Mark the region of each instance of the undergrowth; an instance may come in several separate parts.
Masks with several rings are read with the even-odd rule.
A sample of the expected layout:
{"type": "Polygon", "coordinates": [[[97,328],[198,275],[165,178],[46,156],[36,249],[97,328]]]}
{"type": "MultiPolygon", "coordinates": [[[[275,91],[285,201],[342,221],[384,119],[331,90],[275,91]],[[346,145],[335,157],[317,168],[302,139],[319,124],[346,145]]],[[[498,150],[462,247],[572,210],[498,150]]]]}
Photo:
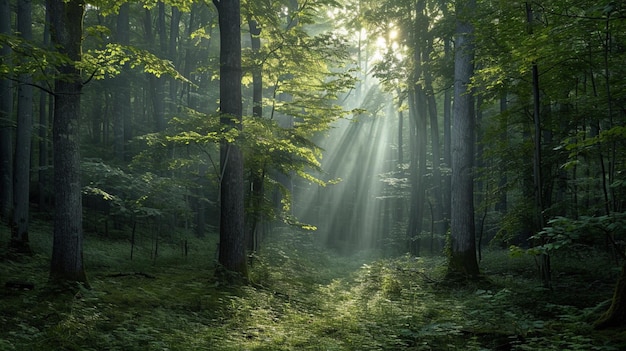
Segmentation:
{"type": "MultiPolygon", "coordinates": [[[[73,294],[56,292],[46,285],[49,260],[50,230],[44,223],[35,223],[30,232],[35,255],[24,257],[3,256],[0,268],[0,279],[29,281],[35,284],[34,290],[4,290],[0,306],[0,350],[214,350],[218,351],[346,350],[620,350],[626,347],[624,335],[618,331],[600,332],[592,330],[590,323],[606,309],[615,274],[606,258],[595,251],[584,257],[555,257],[555,288],[551,291],[543,290],[534,273],[532,258],[512,258],[504,251],[486,251],[481,266],[484,273],[483,279],[460,286],[445,283],[446,261],[438,257],[410,257],[380,258],[372,251],[341,258],[316,247],[309,235],[278,228],[264,243],[263,249],[253,258],[249,285],[227,287],[213,278],[215,238],[203,239],[187,238],[190,250],[187,256],[182,255],[176,235],[162,241],[157,258],[147,240],[130,261],[129,243],[88,236],[85,251],[91,289],[76,287],[73,294]]],[[[2,242],[8,241],[8,233],[1,232],[2,242]]]]}

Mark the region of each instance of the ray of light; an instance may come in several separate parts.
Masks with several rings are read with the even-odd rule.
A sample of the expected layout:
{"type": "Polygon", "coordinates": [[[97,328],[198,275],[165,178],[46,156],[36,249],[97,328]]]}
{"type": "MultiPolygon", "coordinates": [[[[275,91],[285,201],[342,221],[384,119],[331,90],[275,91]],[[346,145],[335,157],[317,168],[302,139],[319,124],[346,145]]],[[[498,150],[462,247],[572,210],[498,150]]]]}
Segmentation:
{"type": "MultiPolygon", "coordinates": [[[[328,172],[326,179],[342,178],[340,183],[324,187],[301,185],[294,199],[296,216],[318,227],[316,234],[320,242],[344,251],[352,251],[377,247],[388,231],[388,222],[385,217],[387,212],[384,184],[380,179],[380,175],[391,170],[395,165],[394,147],[397,143],[397,120],[392,116],[379,114],[374,116],[358,116],[353,120],[344,119],[337,122],[332,130],[319,143],[325,150],[322,162],[323,168],[328,172]]],[[[387,111],[382,107],[379,111],[387,111]]]]}

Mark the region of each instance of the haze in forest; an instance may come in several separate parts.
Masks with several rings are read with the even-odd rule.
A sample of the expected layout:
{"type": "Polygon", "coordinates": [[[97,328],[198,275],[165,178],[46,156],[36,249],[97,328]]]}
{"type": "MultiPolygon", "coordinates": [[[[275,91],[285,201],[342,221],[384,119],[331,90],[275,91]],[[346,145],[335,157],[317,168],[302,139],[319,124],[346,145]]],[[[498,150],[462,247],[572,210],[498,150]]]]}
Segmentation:
{"type": "MultiPolygon", "coordinates": [[[[242,0],[127,2],[68,0],[0,0],[0,218],[2,222],[3,264],[9,289],[31,291],[42,284],[41,260],[46,263],[44,285],[97,290],[114,266],[131,267],[143,259],[157,267],[161,257],[181,253],[170,265],[184,271],[189,257],[203,257],[202,269],[210,270],[212,288],[325,287],[330,300],[340,295],[329,280],[374,284],[389,301],[410,301],[416,284],[457,287],[492,300],[491,309],[513,288],[508,282],[494,283],[493,262],[505,257],[527,263],[535,289],[548,294],[569,289],[558,279],[571,278],[589,261],[602,289],[577,312],[591,340],[583,348],[602,344],[595,330],[625,327],[626,313],[625,179],[626,101],[625,77],[626,7],[621,2],[563,1],[402,0],[398,1],[334,0],[242,0]],[[311,278],[306,267],[291,273],[302,282],[289,284],[287,263],[304,262],[321,275],[311,278]],[[319,268],[340,263],[362,278],[355,279],[319,268]],[[14,277],[22,269],[39,278],[14,277]],[[89,266],[107,255],[112,262],[89,266]],[[13,261],[26,266],[13,271],[13,261]]],[[[527,336],[552,337],[536,319],[528,330],[506,333],[508,349],[531,349],[527,336]]],[[[487,348],[500,342],[502,336],[447,324],[449,334],[470,335],[487,348]]],[[[418,339],[427,333],[422,319],[396,333],[404,346],[418,348],[418,339]]],[[[314,288],[295,290],[302,299],[312,299],[314,288]]],[[[511,269],[515,279],[527,279],[524,273],[511,269]]],[[[361,288],[345,285],[353,298],[361,288]]],[[[154,273],[132,272],[149,280],[154,273]]],[[[210,303],[221,306],[214,294],[210,303]]]]}

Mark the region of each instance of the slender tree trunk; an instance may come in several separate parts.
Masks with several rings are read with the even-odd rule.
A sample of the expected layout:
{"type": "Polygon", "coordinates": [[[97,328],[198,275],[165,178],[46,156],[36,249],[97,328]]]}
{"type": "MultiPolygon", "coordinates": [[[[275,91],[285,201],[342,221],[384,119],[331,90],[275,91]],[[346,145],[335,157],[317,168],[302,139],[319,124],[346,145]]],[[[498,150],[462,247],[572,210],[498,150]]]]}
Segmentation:
{"type": "MultiPolygon", "coordinates": [[[[176,6],[172,6],[171,10],[169,42],[168,47],[168,57],[177,68],[178,66],[178,46],[180,31],[181,11],[176,6]]],[[[172,106],[171,111],[176,111],[177,103],[178,81],[173,77],[168,77],[169,85],[169,100],[172,106]]]]}
{"type": "MultiPolygon", "coordinates": [[[[502,214],[506,213],[507,207],[507,191],[506,187],[508,181],[505,167],[503,167],[504,163],[503,158],[500,161],[499,173],[500,173],[498,185],[498,198],[494,209],[502,214]]],[[[500,140],[501,144],[505,149],[508,142],[508,123],[507,112],[508,107],[507,104],[507,94],[505,93],[500,98],[500,115],[501,113],[500,122],[500,140]]]]}
{"type": "MultiPolygon", "coordinates": [[[[79,125],[82,84],[79,70],[70,63],[57,68],[64,77],[55,81],[55,99],[53,133],[54,161],[54,182],[55,208],[54,233],[50,277],[52,281],[75,281],[88,283],[83,262],[83,239],[80,170],[80,134],[79,125]]],[[[61,54],[67,55],[70,60],[78,62],[81,58],[83,19],[85,3],[81,0],[47,0],[51,16],[51,30],[53,42],[61,54]]]]}
{"type": "MultiPolygon", "coordinates": [[[[13,188],[13,140],[14,125],[12,112],[13,102],[13,93],[11,87],[11,81],[7,79],[0,79],[0,219],[8,224],[12,220],[13,188]]],[[[11,15],[10,0],[0,0],[0,34],[11,35],[11,15]]],[[[11,50],[7,44],[0,47],[0,60],[5,61],[5,57],[11,54],[11,50]]]]}
{"type": "MultiPolygon", "coordinates": [[[[39,166],[38,175],[39,211],[47,209],[50,204],[50,198],[49,194],[51,194],[49,154],[49,123],[52,119],[53,107],[53,98],[47,92],[39,91],[39,119],[38,136],[39,166]]],[[[50,14],[46,7],[46,11],[43,35],[43,47],[50,48],[50,14]]]]}
{"type": "MultiPolygon", "coordinates": [[[[402,109],[403,101],[401,97],[401,92],[399,88],[397,90],[397,95],[399,99],[398,106],[398,160],[396,168],[400,173],[399,177],[403,177],[405,173],[404,168],[404,119],[404,115],[402,109]]],[[[394,202],[394,219],[396,223],[400,223],[404,221],[404,217],[406,204],[404,197],[399,196],[394,202]]]]}
{"type": "MultiPolygon", "coordinates": [[[[126,156],[125,145],[127,132],[126,128],[129,123],[127,121],[131,115],[131,103],[130,82],[127,76],[126,67],[122,71],[113,81],[114,87],[113,97],[114,101],[113,108],[113,123],[114,145],[114,154],[116,159],[121,162],[125,160],[126,156]]],[[[130,25],[129,21],[130,7],[129,3],[124,3],[121,6],[117,15],[116,31],[116,39],[119,44],[128,45],[130,41],[130,25]]]]}
{"type": "MultiPolygon", "coordinates": [[[[452,162],[451,145],[451,130],[452,108],[452,98],[453,86],[446,86],[443,98],[443,162],[447,168],[451,167],[452,162]]],[[[449,221],[451,210],[451,175],[449,173],[443,176],[443,187],[442,191],[444,216],[448,222],[449,221]]],[[[446,36],[443,40],[444,44],[444,57],[446,62],[453,62],[454,58],[454,54],[451,47],[452,39],[446,36]]],[[[448,18],[449,14],[447,2],[448,1],[442,0],[441,7],[445,18],[448,18]]]]}
{"type": "MultiPolygon", "coordinates": [[[[19,77],[17,115],[16,144],[15,151],[13,183],[13,216],[11,242],[10,247],[17,252],[30,252],[28,233],[29,223],[30,168],[31,164],[31,147],[33,123],[33,97],[32,76],[28,74],[21,74],[19,77]]],[[[17,28],[20,36],[25,40],[32,40],[32,5],[31,0],[19,0],[17,6],[17,28]]]]}
{"type": "MultiPolygon", "coordinates": [[[[165,117],[165,110],[164,93],[165,95],[164,77],[160,77],[158,78],[153,75],[149,75],[148,79],[149,81],[149,100],[152,104],[152,114],[156,131],[162,131],[166,128],[165,117]]],[[[150,9],[145,9],[144,16],[144,29],[146,41],[150,48],[155,46],[155,37],[152,25],[152,14],[150,9]]],[[[165,31],[159,28],[164,28],[165,24],[164,5],[159,5],[159,14],[157,18],[157,30],[161,38],[159,48],[166,49],[166,42],[164,37],[165,31]]]]}
{"type": "MultiPolygon", "coordinates": [[[[237,272],[247,277],[247,266],[245,244],[244,207],[243,155],[237,144],[223,140],[220,145],[220,167],[221,171],[220,204],[220,234],[219,263],[227,270],[237,272]]],[[[241,64],[240,0],[213,0],[218,10],[220,34],[220,123],[229,130],[233,128],[241,130],[242,110],[241,78],[242,74],[241,64]]]]}
{"type": "MultiPolygon", "coordinates": [[[[433,234],[438,235],[444,235],[447,229],[444,217],[442,187],[441,164],[441,151],[439,128],[436,99],[433,84],[433,79],[430,71],[427,67],[424,72],[424,78],[427,98],[428,112],[430,119],[431,142],[432,158],[432,178],[431,195],[433,199],[432,210],[432,222],[433,234]]],[[[432,51],[432,34],[429,34],[428,43],[428,47],[423,56],[425,61],[427,61],[432,51]]]]}
{"type": "Polygon", "coordinates": [[[426,163],[427,127],[428,114],[426,93],[423,84],[419,81],[424,78],[423,72],[424,68],[423,55],[424,49],[423,47],[428,24],[428,20],[425,15],[425,0],[419,0],[415,5],[417,16],[415,23],[417,30],[413,39],[415,68],[412,77],[414,84],[410,87],[409,96],[410,117],[413,122],[412,130],[414,134],[410,137],[414,138],[411,150],[411,197],[409,209],[410,213],[406,236],[410,240],[409,244],[410,252],[415,255],[419,255],[419,236],[422,231],[425,209],[426,175],[427,167],[426,163]]]}
{"type": "Polygon", "coordinates": [[[477,276],[479,272],[476,256],[474,208],[473,198],[474,164],[474,123],[474,105],[473,96],[469,88],[470,80],[473,74],[473,58],[474,54],[473,37],[473,27],[469,21],[469,16],[473,14],[475,7],[475,0],[457,2],[456,8],[457,22],[456,26],[454,111],[452,123],[452,138],[451,151],[452,155],[451,202],[451,226],[449,271],[453,274],[461,274],[467,276],[477,276]]]}
{"type": "MultiPolygon", "coordinates": [[[[262,208],[264,196],[264,187],[265,165],[254,163],[250,170],[250,195],[249,199],[250,203],[250,214],[247,237],[247,247],[249,252],[253,253],[257,251],[259,242],[258,237],[258,232],[262,227],[258,225],[262,218],[262,208]]],[[[263,113],[262,96],[263,87],[262,74],[262,65],[261,60],[258,56],[260,52],[261,46],[260,39],[261,29],[258,25],[257,21],[252,18],[248,18],[253,62],[252,67],[253,88],[252,109],[252,114],[254,118],[262,118],[263,113]]]]}
{"type": "MultiPolygon", "coordinates": [[[[540,100],[539,79],[538,66],[536,62],[532,62],[532,82],[533,104],[534,140],[533,179],[535,206],[535,230],[540,231],[545,225],[544,215],[543,192],[542,163],[542,134],[540,110],[540,100]]],[[[544,286],[548,288],[551,286],[551,269],[549,253],[546,252],[539,255],[539,264],[541,279],[544,286]]],[[[532,34],[533,12],[530,3],[526,2],[526,10],[529,34],[532,34]]]]}

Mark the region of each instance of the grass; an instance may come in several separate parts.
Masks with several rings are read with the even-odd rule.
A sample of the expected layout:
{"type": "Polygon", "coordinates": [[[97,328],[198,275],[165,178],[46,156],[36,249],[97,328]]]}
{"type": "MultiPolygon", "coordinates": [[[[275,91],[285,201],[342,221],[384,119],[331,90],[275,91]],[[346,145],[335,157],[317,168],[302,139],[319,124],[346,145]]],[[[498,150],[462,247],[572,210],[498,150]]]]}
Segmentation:
{"type": "MultiPolygon", "coordinates": [[[[27,257],[3,257],[0,267],[0,283],[16,279],[35,283],[35,290],[3,290],[0,302],[0,350],[214,350],[218,351],[344,350],[623,350],[626,346],[624,331],[599,332],[592,330],[590,323],[606,309],[616,274],[607,258],[595,251],[576,256],[555,257],[555,288],[551,292],[541,288],[534,274],[534,263],[530,257],[512,258],[504,251],[487,251],[481,264],[485,279],[460,286],[443,282],[446,264],[441,257],[412,257],[380,258],[372,251],[346,257],[316,248],[310,236],[278,228],[266,241],[251,270],[251,284],[244,286],[225,286],[213,279],[215,238],[200,240],[179,233],[163,238],[155,260],[153,237],[143,236],[131,262],[129,242],[89,236],[86,241],[85,254],[91,289],[76,288],[74,295],[56,292],[46,285],[52,230],[43,222],[35,222],[30,231],[35,255],[27,257]],[[186,258],[181,255],[180,240],[188,239],[190,252],[186,258]]],[[[3,243],[9,239],[5,230],[0,235],[3,243]]]]}

